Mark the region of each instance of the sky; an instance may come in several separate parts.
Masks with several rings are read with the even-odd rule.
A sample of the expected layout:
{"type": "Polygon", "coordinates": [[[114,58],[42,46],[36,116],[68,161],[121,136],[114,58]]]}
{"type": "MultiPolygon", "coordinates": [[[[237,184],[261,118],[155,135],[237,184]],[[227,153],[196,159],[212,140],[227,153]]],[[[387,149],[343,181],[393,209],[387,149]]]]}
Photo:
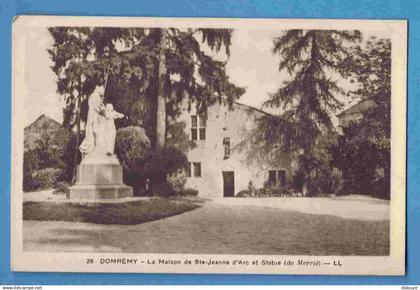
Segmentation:
{"type": "Polygon", "coordinates": [[[26,41],[25,78],[26,91],[25,102],[25,125],[30,124],[41,115],[44,114],[62,123],[62,110],[64,103],[62,98],[56,91],[56,76],[51,69],[52,62],[47,51],[52,45],[53,41],[46,28],[34,28],[27,30],[26,41]]]}
{"type": "MultiPolygon", "coordinates": [[[[231,81],[237,85],[246,88],[245,94],[241,96],[239,102],[259,108],[267,98],[269,94],[275,92],[288,77],[287,73],[278,71],[279,56],[273,54],[271,50],[273,45],[272,41],[273,37],[279,35],[281,31],[269,30],[248,30],[235,30],[233,34],[230,57],[226,58],[225,54],[217,56],[217,58],[227,60],[227,73],[231,81]]],[[[46,50],[52,46],[53,40],[46,28],[35,27],[27,31],[25,70],[25,83],[26,87],[25,106],[26,111],[25,118],[25,125],[30,124],[41,115],[44,114],[60,122],[62,121],[62,110],[64,103],[62,97],[56,93],[56,77],[51,68],[52,62],[46,50]]]]}

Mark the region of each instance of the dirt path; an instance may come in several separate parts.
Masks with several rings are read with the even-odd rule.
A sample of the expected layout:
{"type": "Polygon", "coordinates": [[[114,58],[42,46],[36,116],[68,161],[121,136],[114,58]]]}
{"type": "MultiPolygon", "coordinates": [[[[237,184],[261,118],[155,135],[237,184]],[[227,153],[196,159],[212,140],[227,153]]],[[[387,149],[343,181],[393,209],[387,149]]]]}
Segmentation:
{"type": "Polygon", "coordinates": [[[316,215],[286,210],[266,205],[270,203],[267,199],[264,206],[260,205],[229,204],[232,200],[226,204],[216,201],[206,203],[203,207],[180,215],[134,226],[103,225],[63,222],[46,222],[24,221],[24,251],[77,251],[155,253],[252,254],[262,254],[361,255],[387,255],[389,250],[389,220],[364,220],[346,219],[329,215],[316,215]]]}

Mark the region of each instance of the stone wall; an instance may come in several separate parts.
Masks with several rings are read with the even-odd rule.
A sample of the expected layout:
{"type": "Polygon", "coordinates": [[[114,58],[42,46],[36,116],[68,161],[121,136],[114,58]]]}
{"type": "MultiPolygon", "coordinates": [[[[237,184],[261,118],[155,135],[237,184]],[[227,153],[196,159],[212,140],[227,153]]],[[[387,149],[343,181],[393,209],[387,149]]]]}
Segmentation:
{"type": "MultiPolygon", "coordinates": [[[[246,141],[248,136],[256,125],[256,118],[264,114],[263,112],[235,102],[231,111],[227,105],[220,104],[216,104],[207,109],[207,118],[205,126],[205,140],[196,140],[192,141],[193,145],[186,154],[190,163],[201,163],[201,177],[195,177],[193,164],[191,167],[191,175],[188,179],[186,186],[198,190],[200,196],[219,197],[223,197],[223,171],[234,171],[234,190],[235,194],[242,190],[247,188],[249,181],[252,181],[257,188],[261,188],[268,179],[269,174],[269,170],[286,170],[286,181],[290,182],[292,174],[292,162],[290,157],[286,156],[280,164],[270,165],[268,163],[253,159],[253,153],[243,149],[239,144],[246,141]],[[227,157],[225,147],[228,139],[230,143],[230,153],[227,157]]],[[[178,119],[186,123],[186,132],[190,139],[192,139],[192,121],[191,116],[197,116],[194,104],[189,112],[186,105],[178,119]]],[[[200,121],[198,117],[197,124],[198,130],[200,127],[200,121]]],[[[197,131],[197,139],[200,139],[199,133],[197,131]]]]}

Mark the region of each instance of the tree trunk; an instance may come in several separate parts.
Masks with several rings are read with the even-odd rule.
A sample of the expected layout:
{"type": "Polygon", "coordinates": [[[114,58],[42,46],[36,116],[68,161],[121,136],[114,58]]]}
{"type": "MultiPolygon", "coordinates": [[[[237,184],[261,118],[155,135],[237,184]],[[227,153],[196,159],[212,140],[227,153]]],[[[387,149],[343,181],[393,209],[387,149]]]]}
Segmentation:
{"type": "Polygon", "coordinates": [[[82,97],[81,92],[81,88],[79,91],[77,103],[77,113],[76,118],[77,130],[74,151],[75,149],[73,160],[73,167],[71,184],[74,184],[76,181],[77,165],[79,150],[80,130],[80,125],[81,105],[81,99],[82,97]]]}
{"type": "Polygon", "coordinates": [[[160,35],[160,43],[158,80],[157,110],[156,119],[157,117],[156,128],[156,140],[155,144],[156,148],[161,148],[165,146],[166,132],[166,108],[165,87],[164,85],[166,73],[165,53],[166,43],[166,29],[160,29],[161,34],[160,35]]]}

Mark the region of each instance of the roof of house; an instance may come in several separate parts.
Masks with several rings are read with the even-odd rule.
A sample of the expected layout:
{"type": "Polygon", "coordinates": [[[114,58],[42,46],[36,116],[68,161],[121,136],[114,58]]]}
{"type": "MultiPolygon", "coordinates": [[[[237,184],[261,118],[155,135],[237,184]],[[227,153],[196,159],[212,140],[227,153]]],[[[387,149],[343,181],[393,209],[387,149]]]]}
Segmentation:
{"type": "Polygon", "coordinates": [[[235,101],[232,103],[238,105],[243,106],[251,110],[253,110],[266,115],[273,116],[273,115],[267,112],[252,106],[248,105],[235,101]]]}
{"type": "Polygon", "coordinates": [[[30,149],[35,147],[37,140],[42,138],[43,134],[47,134],[54,137],[61,128],[61,124],[55,120],[43,114],[33,122],[24,128],[24,140],[25,150],[30,149]]]}
{"type": "Polygon", "coordinates": [[[49,117],[44,114],[42,114],[34,121],[23,129],[28,130],[32,128],[37,127],[41,124],[48,123],[49,125],[58,127],[62,125],[61,124],[55,120],[49,117]]]}
{"type": "Polygon", "coordinates": [[[362,113],[366,111],[370,108],[375,105],[375,102],[372,100],[368,99],[364,99],[353,105],[339,114],[338,113],[337,117],[343,117],[347,115],[358,114],[362,113]]]}

